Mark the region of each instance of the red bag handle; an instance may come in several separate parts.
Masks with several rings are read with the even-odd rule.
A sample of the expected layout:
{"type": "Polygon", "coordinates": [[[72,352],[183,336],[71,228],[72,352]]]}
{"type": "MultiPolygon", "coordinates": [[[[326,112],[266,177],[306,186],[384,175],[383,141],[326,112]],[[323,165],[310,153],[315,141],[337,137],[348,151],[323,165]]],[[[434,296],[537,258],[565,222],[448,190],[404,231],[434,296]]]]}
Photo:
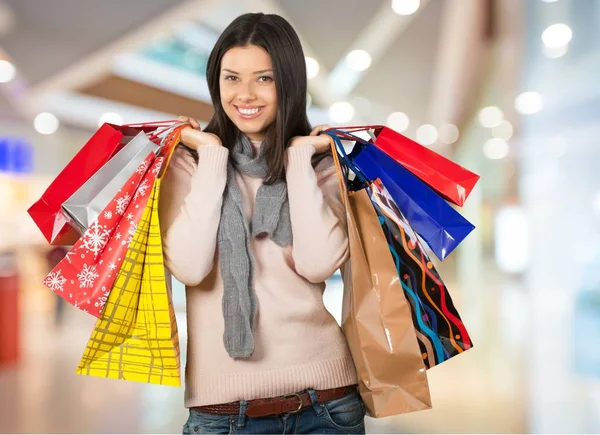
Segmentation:
{"type": "Polygon", "coordinates": [[[325,130],[325,131],[336,130],[351,132],[355,132],[368,130],[375,129],[380,129],[384,127],[383,125],[367,125],[363,126],[354,126],[336,127],[332,127],[325,130]]]}
{"type": "Polygon", "coordinates": [[[132,128],[142,127],[149,126],[147,127],[154,126],[161,126],[170,125],[174,123],[181,122],[177,120],[167,120],[165,121],[158,121],[142,123],[124,124],[121,126],[128,127],[134,127],[132,128]]]}

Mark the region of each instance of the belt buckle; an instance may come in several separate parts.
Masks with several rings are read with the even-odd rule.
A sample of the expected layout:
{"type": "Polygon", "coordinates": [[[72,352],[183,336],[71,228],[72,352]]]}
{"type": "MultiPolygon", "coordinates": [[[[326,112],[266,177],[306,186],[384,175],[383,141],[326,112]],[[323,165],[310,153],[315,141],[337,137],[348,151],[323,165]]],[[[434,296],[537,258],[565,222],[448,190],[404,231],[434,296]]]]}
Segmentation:
{"type": "Polygon", "coordinates": [[[299,403],[299,404],[298,408],[292,411],[286,413],[291,414],[297,414],[303,407],[303,401],[300,395],[296,393],[294,394],[283,396],[284,399],[289,399],[294,398],[298,399],[299,403]]]}

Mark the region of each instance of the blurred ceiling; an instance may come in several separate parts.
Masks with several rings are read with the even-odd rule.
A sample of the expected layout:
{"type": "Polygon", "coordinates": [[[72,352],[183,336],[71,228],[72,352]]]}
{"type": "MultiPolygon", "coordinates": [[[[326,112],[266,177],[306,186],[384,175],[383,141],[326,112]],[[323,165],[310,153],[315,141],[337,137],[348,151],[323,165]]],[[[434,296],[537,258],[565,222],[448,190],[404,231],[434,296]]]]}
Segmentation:
{"type": "Polygon", "coordinates": [[[38,84],[90,54],[116,41],[135,28],[162,14],[175,5],[182,3],[182,0],[122,0],[115,1],[71,0],[3,0],[14,12],[14,26],[12,31],[0,38],[0,43],[10,55],[31,86],[38,84]]]}
{"type": "MultiPolygon", "coordinates": [[[[12,99],[12,103],[26,115],[41,110],[60,111],[58,105],[73,104],[61,117],[74,124],[93,124],[93,115],[84,116],[86,104],[95,104],[104,111],[114,103],[115,110],[127,110],[141,117],[185,113],[207,121],[212,111],[205,87],[203,62],[219,32],[236,16],[246,12],[278,13],[286,17],[298,31],[307,54],[319,61],[322,73],[308,84],[314,104],[312,118],[325,121],[330,103],[341,100],[352,102],[357,110],[354,122],[385,123],[387,115],[395,110],[409,114],[412,132],[420,124],[432,121],[432,100],[441,96],[433,94],[445,86],[444,75],[458,74],[443,63],[449,61],[443,52],[457,47],[448,46],[448,17],[459,9],[466,12],[461,25],[485,20],[485,6],[490,0],[421,0],[421,7],[415,15],[400,16],[393,13],[390,0],[130,0],[108,1],[86,0],[0,0],[12,10],[14,17],[12,29],[6,34],[0,34],[0,44],[17,67],[28,90],[27,98],[12,99]],[[374,63],[365,73],[350,75],[344,68],[345,53],[358,46],[370,46],[374,63]],[[352,84],[340,92],[331,91],[340,77],[352,84]],[[135,112],[134,107],[146,112],[135,112]]],[[[455,122],[456,113],[447,110],[434,121],[455,122]]],[[[484,41],[483,26],[472,26],[479,34],[468,34],[469,40],[484,41]]],[[[473,69],[473,65],[458,65],[454,62],[453,69],[473,69]]],[[[481,51],[481,46],[470,44],[469,52],[481,51]]]]}

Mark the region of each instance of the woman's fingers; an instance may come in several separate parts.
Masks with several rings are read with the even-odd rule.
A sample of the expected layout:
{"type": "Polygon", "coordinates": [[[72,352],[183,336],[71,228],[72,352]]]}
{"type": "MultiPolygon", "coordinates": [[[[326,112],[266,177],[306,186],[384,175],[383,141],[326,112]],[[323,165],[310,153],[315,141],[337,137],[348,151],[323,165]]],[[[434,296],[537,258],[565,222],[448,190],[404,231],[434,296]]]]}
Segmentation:
{"type": "Polygon", "coordinates": [[[199,130],[200,128],[198,121],[193,118],[185,116],[180,116],[178,119],[179,122],[186,122],[190,124],[192,128],[197,129],[199,130]]]}
{"type": "Polygon", "coordinates": [[[316,136],[323,131],[330,128],[331,126],[326,124],[322,124],[315,127],[313,129],[310,134],[310,136],[316,136]]]}

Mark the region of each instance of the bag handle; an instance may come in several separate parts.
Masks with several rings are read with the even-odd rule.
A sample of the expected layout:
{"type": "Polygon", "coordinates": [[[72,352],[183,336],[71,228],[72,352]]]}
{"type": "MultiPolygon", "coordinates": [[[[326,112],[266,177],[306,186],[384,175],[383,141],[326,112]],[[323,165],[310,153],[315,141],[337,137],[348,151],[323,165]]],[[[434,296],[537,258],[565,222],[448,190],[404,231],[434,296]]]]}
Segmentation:
{"type": "Polygon", "coordinates": [[[352,161],[346,152],[340,139],[337,134],[342,132],[331,130],[327,130],[322,133],[325,134],[329,137],[332,155],[334,163],[338,184],[343,203],[345,203],[349,190],[346,176],[343,169],[344,166],[352,170],[359,180],[364,184],[368,186],[370,182],[368,178],[364,174],[352,161]],[[344,164],[340,163],[340,159],[344,164]]]}
{"type": "Polygon", "coordinates": [[[168,135],[168,136],[163,139],[159,153],[165,159],[163,163],[157,178],[162,178],[166,171],[169,165],[175,149],[180,142],[181,138],[181,131],[189,125],[188,123],[181,123],[175,126],[168,135]]]}
{"type": "Polygon", "coordinates": [[[366,125],[364,126],[354,126],[336,127],[332,127],[325,130],[323,131],[325,132],[330,131],[349,132],[357,132],[369,130],[376,130],[384,128],[384,126],[382,125],[366,125]]]}
{"type": "Polygon", "coordinates": [[[142,127],[161,126],[173,124],[179,122],[178,120],[167,120],[165,121],[159,121],[140,123],[124,124],[121,126],[126,127],[130,127],[135,128],[142,127]]]}
{"type": "Polygon", "coordinates": [[[370,182],[369,178],[363,173],[361,169],[356,166],[345,150],[341,141],[341,137],[351,140],[355,140],[363,144],[369,145],[370,143],[358,137],[343,131],[335,130],[329,130],[323,133],[330,136],[335,143],[339,154],[341,154],[341,159],[346,167],[350,168],[355,174],[359,179],[359,180],[365,184],[369,184],[370,182]]]}
{"type": "Polygon", "coordinates": [[[153,141],[160,138],[162,134],[164,136],[159,145],[162,149],[166,138],[169,137],[170,133],[175,129],[182,126],[186,126],[191,125],[187,122],[177,122],[172,124],[167,127],[165,127],[156,130],[156,131],[149,135],[149,139],[153,141]]]}

